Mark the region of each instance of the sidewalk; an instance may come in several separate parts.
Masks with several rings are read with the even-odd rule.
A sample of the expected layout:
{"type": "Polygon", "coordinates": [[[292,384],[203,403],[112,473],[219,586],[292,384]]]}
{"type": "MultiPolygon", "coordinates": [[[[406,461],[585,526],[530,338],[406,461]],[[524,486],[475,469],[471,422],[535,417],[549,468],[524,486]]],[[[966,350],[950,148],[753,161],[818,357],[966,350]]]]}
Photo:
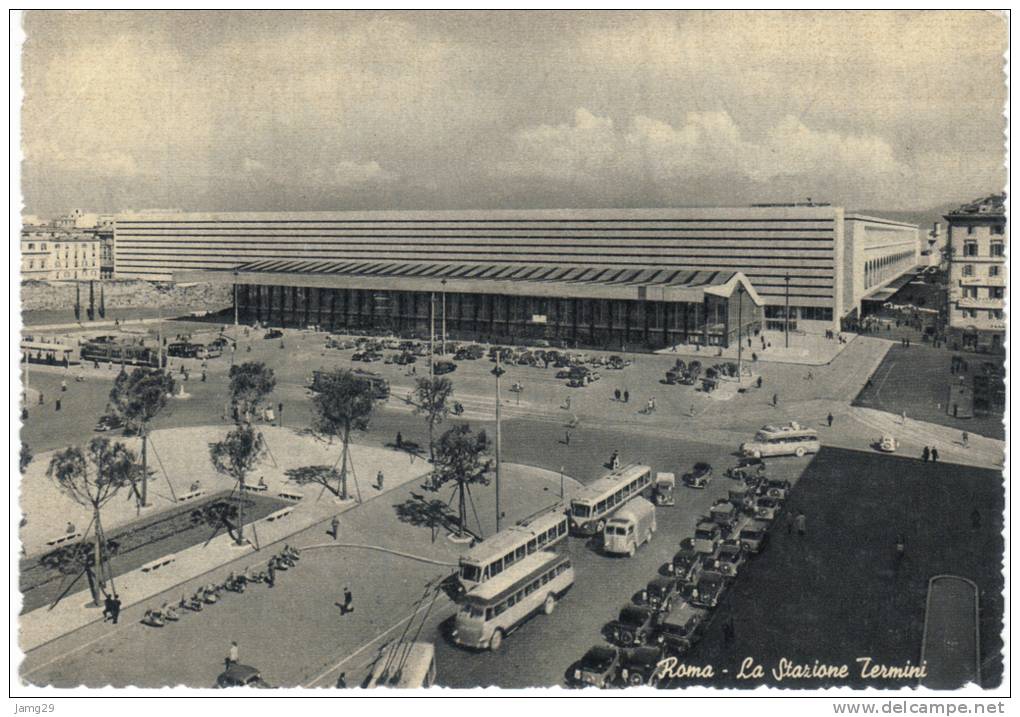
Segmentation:
{"type": "MultiPolygon", "coordinates": [[[[824,335],[790,333],[790,348],[785,348],[785,336],[780,332],[766,332],[752,337],[751,346],[747,345],[747,337],[743,337],[744,342],[740,352],[744,360],[750,363],[752,354],[757,354],[759,362],[785,363],[818,366],[827,365],[854,341],[857,335],[852,333],[841,333],[846,342],[842,344],[834,339],[827,339],[824,335]],[[762,350],[761,338],[773,345],[762,350]]],[[[736,344],[723,348],[716,346],[700,346],[692,344],[677,344],[676,346],[657,350],[655,354],[676,356],[685,360],[696,359],[705,364],[727,360],[735,361],[739,353],[736,344]]]]}
{"type": "MultiPolygon", "coordinates": [[[[273,520],[268,517],[247,526],[249,540],[257,538],[258,545],[272,544],[357,505],[354,499],[341,503],[319,485],[297,486],[287,480],[284,471],[290,468],[319,464],[334,464],[340,448],[285,429],[267,427],[262,429],[277,465],[270,460],[253,474],[253,484],[262,475],[273,497],[283,492],[302,496],[290,513],[273,520]]],[[[120,576],[114,580],[124,608],[146,600],[177,585],[238,559],[251,556],[254,546],[236,547],[229,535],[222,534],[205,544],[199,544],[177,553],[169,565],[147,573],[137,569],[120,576]]],[[[222,434],[226,429],[216,426],[161,431],[154,434],[157,444],[164,446],[163,462],[169,474],[179,481],[197,477],[214,493],[213,485],[229,489],[231,481],[215,475],[209,465],[205,444],[222,434]]],[[[426,461],[413,459],[405,452],[355,445],[351,452],[363,501],[384,494],[420,478],[430,469],[426,461]],[[387,478],[382,492],[373,487],[377,470],[382,470],[387,478]]],[[[67,596],[51,610],[42,607],[20,617],[20,645],[25,652],[100,619],[100,609],[91,606],[88,589],[67,596]]],[[[35,514],[56,514],[59,527],[65,522],[64,509],[73,506],[43,475],[44,484],[32,484],[22,497],[23,506],[36,506],[35,514]]],[[[136,518],[131,503],[110,503],[109,515],[104,514],[107,530],[136,518]]],[[[154,481],[150,494],[158,501],[156,510],[177,504],[160,491],[167,487],[165,481],[154,481]]],[[[45,525],[36,528],[31,520],[24,530],[36,548],[47,533],[45,525]]],[[[81,530],[89,523],[83,516],[78,525],[81,530]]],[[[38,460],[44,473],[46,460],[38,460]]],[[[357,495],[353,484],[350,492],[357,495]]]]}

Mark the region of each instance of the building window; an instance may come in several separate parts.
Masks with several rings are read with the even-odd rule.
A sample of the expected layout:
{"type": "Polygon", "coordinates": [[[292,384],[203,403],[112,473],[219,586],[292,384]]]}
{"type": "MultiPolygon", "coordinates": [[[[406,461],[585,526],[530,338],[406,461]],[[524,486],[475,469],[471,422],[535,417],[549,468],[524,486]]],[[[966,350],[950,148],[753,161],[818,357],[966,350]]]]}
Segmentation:
{"type": "Polygon", "coordinates": [[[978,246],[976,241],[966,241],[964,247],[964,256],[970,257],[974,257],[978,256],[978,246]]]}
{"type": "Polygon", "coordinates": [[[47,247],[46,243],[41,243],[40,246],[41,250],[45,251],[47,247]]]}
{"type": "Polygon", "coordinates": [[[1004,243],[1000,241],[992,241],[990,247],[990,255],[994,257],[1004,257],[1004,243]]]}
{"type": "Polygon", "coordinates": [[[974,225],[968,225],[967,228],[967,234],[972,236],[975,232],[976,228],[974,225]]]}
{"type": "Polygon", "coordinates": [[[964,287],[963,292],[963,298],[977,298],[977,287],[964,287]]]}
{"type": "Polygon", "coordinates": [[[1004,299],[1004,289],[1001,287],[994,287],[990,289],[990,294],[991,298],[998,299],[1004,299]]]}
{"type": "Polygon", "coordinates": [[[993,225],[991,229],[991,235],[1003,235],[1005,229],[1004,225],[993,225]]]}
{"type": "Polygon", "coordinates": [[[989,266],[988,273],[988,277],[996,277],[1000,276],[1000,266],[996,265],[991,265],[993,266],[989,266]]]}
{"type": "Polygon", "coordinates": [[[1001,320],[1003,317],[1003,311],[998,309],[989,311],[990,317],[997,320],[1001,320]]]}
{"type": "Polygon", "coordinates": [[[962,267],[962,276],[969,277],[974,275],[974,269],[973,265],[967,264],[962,267]]]}

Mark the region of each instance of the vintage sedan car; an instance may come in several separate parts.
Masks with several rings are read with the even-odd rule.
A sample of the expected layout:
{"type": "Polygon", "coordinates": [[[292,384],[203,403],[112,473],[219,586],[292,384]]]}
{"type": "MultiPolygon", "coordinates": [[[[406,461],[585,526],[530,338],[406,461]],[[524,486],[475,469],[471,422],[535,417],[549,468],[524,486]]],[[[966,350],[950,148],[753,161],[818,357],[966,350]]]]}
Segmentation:
{"type": "Polygon", "coordinates": [[[619,683],[633,687],[645,685],[654,686],[659,682],[659,664],[662,658],[662,650],[657,646],[642,646],[642,647],[621,650],[618,678],[619,683]]]}
{"type": "Polygon", "coordinates": [[[760,520],[770,521],[774,520],[781,508],[782,503],[777,499],[766,497],[759,497],[755,504],[754,516],[760,520]]]}
{"type": "Polygon", "coordinates": [[[694,550],[703,555],[715,553],[722,539],[721,530],[719,525],[711,521],[704,519],[697,524],[693,541],[694,550]]]}
{"type": "Polygon", "coordinates": [[[275,329],[271,329],[264,334],[264,339],[273,339],[282,338],[284,334],[281,330],[275,329]]]}
{"type": "Polygon", "coordinates": [[[738,538],[725,541],[720,545],[716,559],[716,567],[725,577],[732,578],[736,577],[739,567],[746,561],[746,555],[742,544],[738,538]]]}
{"type": "Polygon", "coordinates": [[[113,414],[108,414],[101,416],[94,429],[97,432],[105,432],[118,429],[123,427],[123,421],[117,416],[113,414]]]}
{"type": "Polygon", "coordinates": [[[248,665],[238,664],[236,663],[231,665],[223,672],[218,676],[214,688],[221,688],[244,687],[266,689],[271,687],[261,676],[260,671],[256,668],[248,665]]]}
{"type": "Polygon", "coordinates": [[[682,478],[684,484],[691,488],[700,489],[704,489],[710,481],[713,471],[712,466],[704,462],[696,462],[690,472],[684,474],[682,478]]]}
{"type": "Polygon", "coordinates": [[[786,500],[791,486],[790,480],[770,479],[762,482],[758,489],[760,494],[779,500],[786,500]]]}
{"type": "Polygon", "coordinates": [[[649,607],[630,604],[621,609],[618,619],[611,624],[610,633],[614,641],[623,646],[643,645],[653,638],[657,627],[658,617],[657,611],[649,607]]]}
{"type": "Polygon", "coordinates": [[[442,360],[434,363],[433,372],[436,375],[441,375],[455,371],[457,366],[453,361],[442,360]]]}
{"type": "Polygon", "coordinates": [[[604,364],[608,368],[616,370],[621,370],[632,364],[632,362],[617,355],[610,355],[604,364]]]}
{"type": "Polygon", "coordinates": [[[645,605],[654,609],[662,611],[668,611],[674,598],[679,594],[680,583],[675,575],[673,576],[658,576],[648,583],[643,593],[645,605]]]}
{"type": "Polygon", "coordinates": [[[711,519],[725,531],[730,530],[736,522],[737,514],[737,509],[727,498],[720,498],[716,502],[710,509],[711,519]]]}
{"type": "Polygon", "coordinates": [[[768,536],[768,522],[760,520],[749,520],[742,525],[738,533],[739,539],[744,548],[748,553],[755,554],[761,552],[764,548],[766,544],[768,536]]]}
{"type": "Polygon", "coordinates": [[[394,357],[394,363],[398,365],[409,365],[414,363],[417,361],[417,357],[412,352],[405,351],[394,357]]]}
{"type": "Polygon", "coordinates": [[[708,613],[704,608],[697,607],[684,600],[677,600],[663,617],[661,621],[658,639],[665,653],[676,656],[682,656],[690,650],[702,634],[708,613]]]}
{"type": "Polygon", "coordinates": [[[599,645],[588,650],[576,666],[572,674],[573,682],[581,686],[589,685],[601,688],[605,688],[611,685],[617,674],[620,663],[620,652],[618,648],[603,645],[599,645]]]}
{"type": "Polygon", "coordinates": [[[696,607],[711,609],[717,605],[726,587],[726,577],[720,572],[716,570],[703,570],[697,581],[693,583],[688,583],[683,586],[682,593],[683,598],[696,607]]]}
{"type": "Polygon", "coordinates": [[[703,556],[694,548],[692,539],[687,539],[681,543],[681,549],[676,553],[667,569],[674,575],[679,582],[690,582],[696,580],[702,568],[701,560],[703,556]]]}
{"type": "Polygon", "coordinates": [[[369,363],[377,362],[383,360],[383,354],[373,351],[366,351],[362,356],[361,361],[369,363]]]}

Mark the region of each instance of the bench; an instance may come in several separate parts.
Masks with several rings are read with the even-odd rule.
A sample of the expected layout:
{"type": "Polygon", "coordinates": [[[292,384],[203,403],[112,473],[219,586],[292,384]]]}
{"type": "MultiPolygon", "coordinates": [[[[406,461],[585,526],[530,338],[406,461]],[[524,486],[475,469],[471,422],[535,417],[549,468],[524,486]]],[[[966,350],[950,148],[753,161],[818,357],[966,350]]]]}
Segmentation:
{"type": "Polygon", "coordinates": [[[245,491],[257,493],[265,492],[268,490],[268,486],[264,485],[259,485],[257,484],[253,485],[245,484],[243,488],[245,491]]]}
{"type": "Polygon", "coordinates": [[[159,570],[175,562],[176,560],[176,555],[171,554],[157,559],[146,564],[141,567],[141,571],[144,573],[151,573],[159,570]]]}
{"type": "Polygon", "coordinates": [[[84,536],[79,532],[75,532],[71,533],[68,533],[56,538],[47,541],[46,545],[53,547],[59,546],[76,540],[84,536]]]}
{"type": "Polygon", "coordinates": [[[287,507],[268,515],[265,519],[267,522],[271,522],[288,517],[292,513],[294,509],[293,507],[287,507]]]}
{"type": "Polygon", "coordinates": [[[289,500],[298,501],[302,500],[304,496],[298,493],[285,492],[281,492],[277,495],[280,497],[289,500]]]}
{"type": "Polygon", "coordinates": [[[196,490],[180,495],[177,499],[178,502],[185,502],[199,497],[205,494],[203,490],[196,490]]]}

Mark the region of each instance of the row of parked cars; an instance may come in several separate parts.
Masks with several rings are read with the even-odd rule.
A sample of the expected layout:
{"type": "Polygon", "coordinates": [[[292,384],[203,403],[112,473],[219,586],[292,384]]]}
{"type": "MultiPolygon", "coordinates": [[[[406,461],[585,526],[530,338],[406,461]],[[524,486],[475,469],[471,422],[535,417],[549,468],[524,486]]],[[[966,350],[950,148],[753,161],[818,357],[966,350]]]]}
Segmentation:
{"type": "Polygon", "coordinates": [[[788,481],[769,479],[761,459],[743,458],[725,473],[730,483],[727,497],[719,499],[697,525],[694,535],[682,541],[671,561],[660,567],[659,572],[603,631],[608,643],[591,648],[574,668],[572,680],[577,685],[598,687],[656,685],[660,679],[658,666],[665,657],[681,657],[688,653],[704,634],[712,610],[716,607],[729,584],[736,578],[745,562],[766,547],[769,528],[791,489],[788,481]]]}

